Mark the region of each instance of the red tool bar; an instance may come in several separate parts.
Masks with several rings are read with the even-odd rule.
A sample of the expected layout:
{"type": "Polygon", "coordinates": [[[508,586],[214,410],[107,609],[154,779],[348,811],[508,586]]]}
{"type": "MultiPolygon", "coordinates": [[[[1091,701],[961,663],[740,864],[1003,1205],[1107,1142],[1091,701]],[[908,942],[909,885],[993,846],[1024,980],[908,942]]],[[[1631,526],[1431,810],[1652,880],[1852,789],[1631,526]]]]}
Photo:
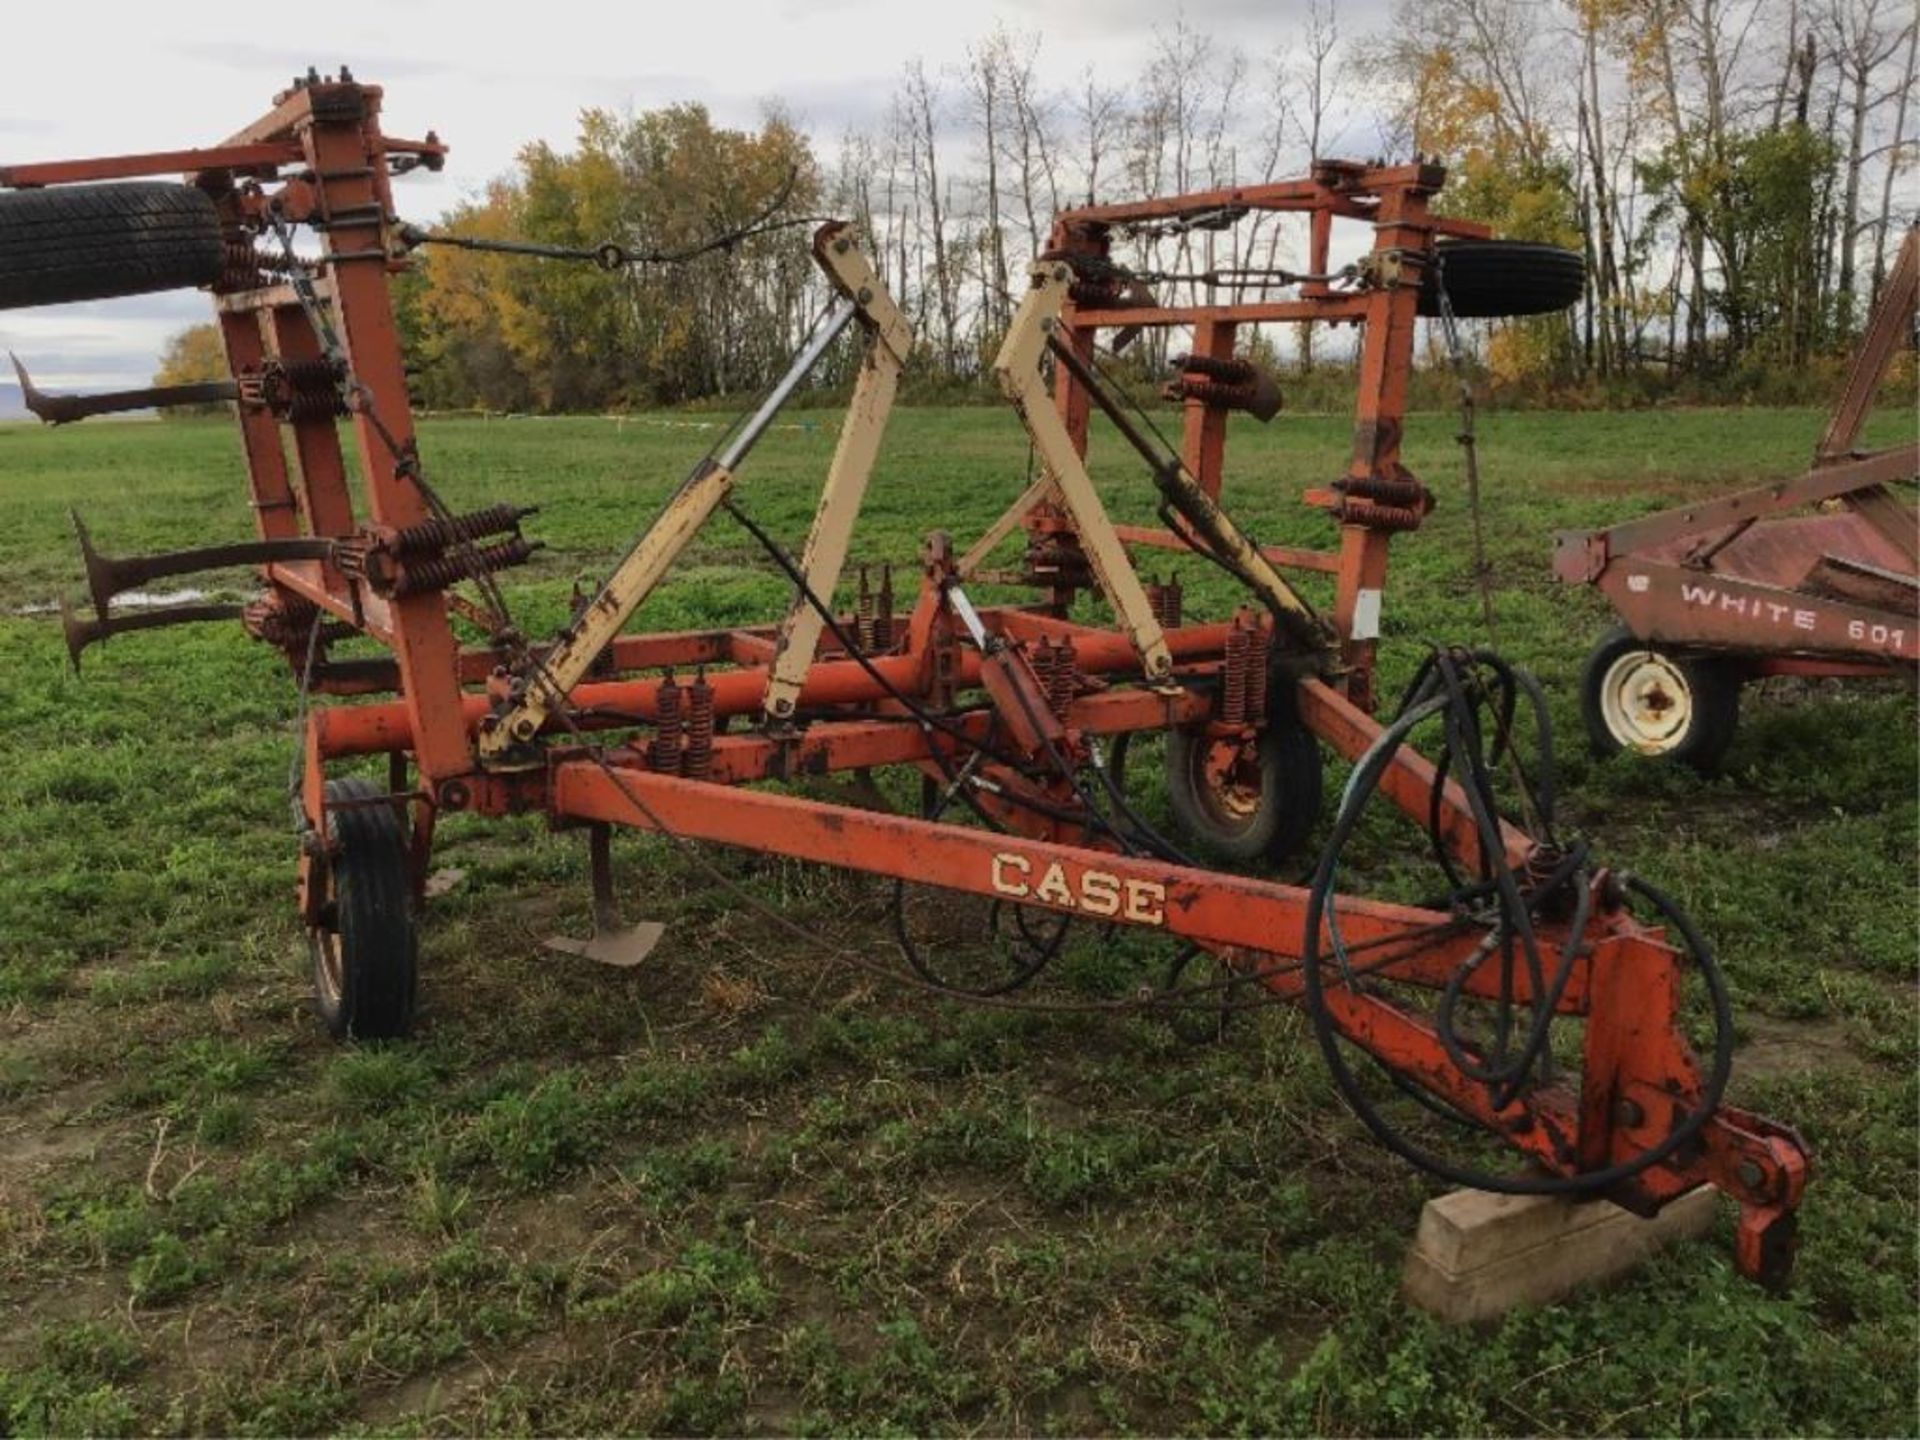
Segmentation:
{"type": "Polygon", "coordinates": [[[290,139],[202,148],[0,167],[0,186],[21,188],[225,169],[262,170],[298,163],[304,158],[299,143],[290,139]]]}
{"type": "MultiPolygon", "coordinates": [[[[1300,958],[1308,893],[1297,887],[1076,846],[624,768],[612,771],[587,758],[557,763],[549,779],[549,813],[561,820],[598,821],[767,852],[831,866],[1084,914],[1091,919],[1155,928],[1217,948],[1254,951],[1248,967],[1300,958]]],[[[1479,944],[1479,932],[1433,932],[1451,919],[1443,913],[1351,897],[1338,905],[1341,939],[1357,959],[1404,938],[1419,945],[1385,971],[1394,979],[1434,987],[1444,986],[1479,944]]],[[[1587,993],[1585,966],[1577,967],[1558,1008],[1564,1013],[1581,1014],[1587,993]]],[[[1483,966],[1466,982],[1467,993],[1488,998],[1498,995],[1497,967],[1483,966]]],[[[1517,994],[1529,996],[1524,977],[1516,976],[1517,994]]]]}
{"type": "MultiPolygon", "coordinates": [[[[1332,687],[1311,678],[1299,684],[1300,717],[1309,728],[1345,758],[1357,761],[1383,732],[1381,724],[1332,687]]],[[[1435,766],[1409,745],[1398,746],[1381,779],[1380,791],[1398,808],[1422,826],[1429,822],[1435,766]]],[[[1438,819],[1450,851],[1470,869],[1477,870],[1482,860],[1477,828],[1458,782],[1448,781],[1438,819]]],[[[1501,820],[1508,864],[1519,868],[1534,849],[1526,833],[1501,820]]]]}
{"type": "MultiPolygon", "coordinates": [[[[1270,562],[1285,567],[1331,574],[1338,571],[1339,560],[1336,554],[1287,546],[1270,545],[1260,547],[1262,555],[1270,562]]],[[[1113,527],[1117,536],[1127,544],[1191,554],[1191,547],[1171,531],[1153,527],[1117,524],[1113,527]]]]}
{"type": "Polygon", "coordinates": [[[1155,306],[1080,309],[1073,312],[1071,322],[1078,329],[1178,326],[1205,323],[1239,323],[1360,320],[1367,317],[1366,296],[1333,296],[1323,300],[1248,302],[1225,305],[1175,307],[1155,306]]]}
{"type": "MultiPolygon", "coordinates": [[[[925,691],[926,654],[880,656],[869,662],[887,683],[877,682],[857,660],[818,661],[809,672],[798,703],[804,709],[886,700],[893,689],[915,696],[925,691]]],[[[411,749],[414,741],[404,705],[392,702],[319,711],[313,716],[315,739],[325,759],[411,749]]],[[[616,724],[657,720],[659,679],[580,684],[570,695],[576,709],[618,717],[616,724]]],[[[711,675],[716,716],[758,712],[765,695],[770,667],[761,665],[711,675]]],[[[1126,636],[1105,632],[1083,638],[1075,629],[1077,662],[1085,673],[1109,673],[1137,665],[1137,655],[1126,636]]],[[[1226,624],[1210,624],[1169,632],[1168,646],[1176,658],[1216,658],[1225,644],[1226,624]]],[[[953,680],[959,686],[978,684],[980,656],[970,648],[960,650],[953,680]]],[[[469,734],[476,731],[489,706],[485,696],[465,695],[461,712],[469,734]]]]}

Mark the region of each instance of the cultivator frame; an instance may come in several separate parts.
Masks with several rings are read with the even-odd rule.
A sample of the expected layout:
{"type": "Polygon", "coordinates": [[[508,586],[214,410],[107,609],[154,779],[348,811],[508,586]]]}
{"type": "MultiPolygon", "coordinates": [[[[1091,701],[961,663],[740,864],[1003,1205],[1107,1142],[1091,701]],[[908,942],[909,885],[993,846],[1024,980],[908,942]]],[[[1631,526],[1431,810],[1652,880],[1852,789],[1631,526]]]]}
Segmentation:
{"type": "MultiPolygon", "coordinates": [[[[358,808],[403,818],[405,883],[421,898],[439,814],[540,814],[593,836],[597,899],[611,901],[605,838],[614,825],[777,854],[1190,941],[1281,999],[1306,1002],[1397,1077],[1483,1126],[1545,1176],[1576,1177],[1670,1150],[1605,1187],[1607,1196],[1645,1215],[1699,1184],[1713,1183],[1739,1202],[1738,1263],[1748,1275],[1783,1281],[1810,1159],[1791,1129],[1724,1105],[1700,1119],[1706,1078],[1680,1030],[1681,958],[1663,932],[1635,921],[1606,871],[1594,876],[1582,934],[1548,936],[1585,949],[1552,1009],[1585,1019],[1580,1083],[1503,1097],[1463,1074],[1421,1016],[1351,981],[1312,994],[1307,889],[1134,852],[1087,822],[1065,769],[1050,778],[1035,757],[1086,756],[1103,737],[1182,727],[1222,752],[1221,784],[1267,726],[1298,721],[1348,759],[1376,745],[1371,676],[1388,537],[1417,525],[1431,500],[1399,461],[1399,441],[1421,278],[1435,235],[1479,232],[1427,212],[1443,169],[1323,164],[1301,181],[1062,214],[996,364],[997,379],[1025,419],[1045,471],[1001,520],[965,552],[936,530],[921,548],[917,594],[898,616],[887,581],[851,615],[823,614],[807,597],[833,597],[910,335],[846,227],[823,227],[813,251],[838,300],[827,328],[864,336],[862,368],[783,624],[629,634],[621,628],[705,517],[726,504],[753,442],[826,344],[818,341],[723,452],[699,464],[628,557],[553,643],[530,647],[488,612],[489,643],[460,645],[449,612],[474,613],[450,588],[527,558],[519,504],[452,517],[437,503],[416,450],[388,279],[405,265],[388,179],[445,153],[437,140],[397,141],[380,129],[381,91],[342,78],[298,81],[263,119],[212,150],[0,170],[0,184],[23,187],[180,171],[215,198],[232,263],[215,290],[256,516],[260,598],[244,616],[316,696],[395,696],[305,714],[299,895],[304,922],[338,954],[340,881],[352,850],[340,817],[358,808]],[[1219,508],[1226,416],[1256,389],[1234,356],[1235,327],[1271,319],[1362,325],[1354,453],[1346,476],[1307,497],[1341,522],[1337,555],[1256,545],[1219,508]],[[1104,328],[1192,323],[1198,361],[1186,364],[1184,464],[1155,466],[1169,530],[1139,531],[1109,521],[1083,465],[1092,407],[1123,417],[1100,387],[1092,340],[1104,328]],[[1114,229],[1137,222],[1192,224],[1250,208],[1307,214],[1315,273],[1296,299],[1176,308],[1123,295],[1107,253],[1114,229]],[[751,784],[908,766],[937,786],[966,789],[996,829],[823,801],[751,784]],[[1266,612],[1192,624],[1165,588],[1142,585],[1125,547],[1196,544],[1232,558],[1266,612]],[[999,543],[1025,524],[1039,604],[975,607],[964,588],[999,543]],[[1341,285],[1324,273],[1335,219],[1372,224],[1375,248],[1341,285]],[[328,783],[332,765],[387,755],[386,790],[351,793],[328,783]],[[1337,599],[1323,619],[1279,575],[1288,565],[1335,576],[1337,599]],[[258,241],[300,224],[320,234],[318,261],[262,253],[258,241]],[[1116,628],[1070,621],[1065,607],[1088,586],[1111,602],[1116,628]],[[349,633],[378,640],[389,657],[333,659],[328,645],[349,633]],[[346,415],[363,479],[357,507],[335,421],[346,415]]],[[[1343,943],[1384,980],[1531,1000],[1528,977],[1469,965],[1478,942],[1445,912],[1340,896],[1343,943]]],[[[1380,791],[1474,870],[1493,860],[1461,788],[1406,746],[1389,757],[1380,791]]],[[[89,553],[102,634],[120,624],[106,607],[120,581],[201,567],[219,548],[127,563],[89,553]]],[[[1509,864],[1539,865],[1536,843],[1510,824],[1497,832],[1509,864]]]]}

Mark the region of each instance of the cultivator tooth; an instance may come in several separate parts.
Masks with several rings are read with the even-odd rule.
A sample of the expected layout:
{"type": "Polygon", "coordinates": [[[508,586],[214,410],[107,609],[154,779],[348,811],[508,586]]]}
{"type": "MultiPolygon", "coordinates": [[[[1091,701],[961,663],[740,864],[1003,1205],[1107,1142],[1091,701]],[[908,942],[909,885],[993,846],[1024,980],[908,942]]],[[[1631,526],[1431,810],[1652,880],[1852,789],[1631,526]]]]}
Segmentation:
{"type": "Polygon", "coordinates": [[[68,651],[75,673],[79,671],[81,654],[86,648],[117,634],[184,624],[240,619],[243,609],[242,605],[229,603],[174,605],[123,615],[91,619],[81,618],[63,599],[60,603],[60,613],[68,651]]]}
{"type": "Polygon", "coordinates": [[[97,617],[108,623],[110,598],[158,579],[242,564],[263,564],[277,561],[331,559],[334,549],[334,540],[316,537],[246,541],[131,557],[106,556],[93,547],[89,531],[76,509],[69,512],[77,536],[97,617]]]}
{"type": "Polygon", "coordinates": [[[613,891],[610,845],[611,825],[596,822],[588,827],[594,927],[592,936],[585,940],[552,935],[542,943],[550,951],[577,956],[613,968],[634,968],[647,959],[665,934],[664,923],[644,922],[629,926],[622,923],[613,891]]]}
{"type": "Polygon", "coordinates": [[[76,422],[92,416],[149,409],[214,403],[238,398],[238,388],[232,380],[204,382],[82,395],[51,395],[36,388],[16,354],[9,352],[26,408],[45,424],[56,425],[76,422]]]}

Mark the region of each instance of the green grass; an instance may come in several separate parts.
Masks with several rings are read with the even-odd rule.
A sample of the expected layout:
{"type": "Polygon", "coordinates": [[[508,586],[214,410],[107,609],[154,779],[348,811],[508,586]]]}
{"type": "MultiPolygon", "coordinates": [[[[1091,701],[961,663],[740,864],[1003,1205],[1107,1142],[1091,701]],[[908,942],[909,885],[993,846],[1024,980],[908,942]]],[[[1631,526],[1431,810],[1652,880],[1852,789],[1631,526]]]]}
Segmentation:
{"type": "MultiPolygon", "coordinates": [[[[421,1034],[403,1046],[337,1048],[307,1014],[284,794],[295,696],[284,664],[225,625],[116,639],[70,674],[55,623],[39,616],[0,619],[0,1305],[0,1433],[633,1431],[1908,1434],[1915,1432],[1915,707],[1909,686],[1783,684],[1752,691],[1726,773],[1712,780],[1562,747],[1567,810],[1606,855],[1677,890],[1721,949],[1742,1021],[1734,1100],[1799,1126],[1817,1155],[1794,1290],[1769,1298],[1732,1273],[1729,1216],[1711,1241],[1678,1246],[1621,1284],[1469,1333],[1443,1330],[1397,1300],[1398,1261],[1430,1185],[1369,1143],[1333,1094],[1301,1016],[1274,1010],[1197,1049],[1146,1019],[1019,1015],[932,1005],[834,965],[835,946],[892,957],[877,883],[750,855],[718,854],[725,871],[821,936],[817,954],[737,906],[671,847],[625,839],[617,852],[631,911],[671,922],[655,961],[621,974],[554,960],[538,938],[586,924],[582,847],[532,821],[445,824],[439,860],[467,875],[426,917],[421,1034]]],[[[1483,468],[1502,648],[1545,681],[1562,735],[1578,734],[1572,684],[1606,607],[1549,579],[1551,531],[1607,522],[1788,470],[1809,451],[1822,417],[1808,411],[1484,415],[1483,468]]],[[[250,525],[230,428],[190,423],[0,428],[0,608],[81,593],[65,508],[81,507],[101,548],[120,554],[241,536],[250,525]]],[[[677,418],[429,422],[421,438],[429,472],[453,503],[539,502],[530,530],[549,546],[508,588],[532,633],[558,622],[571,581],[599,576],[712,437],[677,418]]],[[[897,415],[855,552],[907,568],[926,528],[969,540],[1025,483],[1026,443],[1009,414],[975,409],[897,415]]],[[[1384,693],[1393,693],[1429,641],[1481,637],[1452,419],[1412,417],[1407,457],[1441,499],[1426,529],[1397,543],[1385,619],[1384,693]]],[[[1296,497],[1341,469],[1346,425],[1293,416],[1233,434],[1229,504],[1267,542],[1325,545],[1330,527],[1296,497]]],[[[773,616],[783,588],[745,536],[720,519],[643,617],[658,629],[773,616]]],[[[836,435],[833,415],[809,411],[754,453],[740,494],[755,517],[797,544],[836,435]]],[[[1040,995],[1124,993],[1166,959],[1141,943],[1072,952],[1040,995]]],[[[1390,894],[1411,885],[1419,837],[1383,822],[1363,834],[1352,883],[1390,894]]],[[[1106,439],[1093,460],[1117,517],[1149,518],[1148,488],[1106,439]]],[[[1216,576],[1156,558],[1188,579],[1189,613],[1221,614],[1232,598],[1216,576]]]]}

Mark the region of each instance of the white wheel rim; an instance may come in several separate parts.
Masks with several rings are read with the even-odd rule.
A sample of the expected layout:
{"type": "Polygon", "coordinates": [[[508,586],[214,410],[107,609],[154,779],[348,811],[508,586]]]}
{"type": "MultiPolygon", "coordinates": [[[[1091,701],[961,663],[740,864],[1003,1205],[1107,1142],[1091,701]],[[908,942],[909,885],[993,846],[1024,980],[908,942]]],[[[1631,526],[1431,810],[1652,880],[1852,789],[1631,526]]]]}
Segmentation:
{"type": "Polygon", "coordinates": [[[1622,655],[1611,664],[1603,679],[1600,696],[1601,713],[1610,735],[1622,746],[1650,756],[1666,753],[1682,743],[1690,728],[1696,702],[1683,671],[1675,662],[1653,650],[1637,650],[1622,655]]]}

